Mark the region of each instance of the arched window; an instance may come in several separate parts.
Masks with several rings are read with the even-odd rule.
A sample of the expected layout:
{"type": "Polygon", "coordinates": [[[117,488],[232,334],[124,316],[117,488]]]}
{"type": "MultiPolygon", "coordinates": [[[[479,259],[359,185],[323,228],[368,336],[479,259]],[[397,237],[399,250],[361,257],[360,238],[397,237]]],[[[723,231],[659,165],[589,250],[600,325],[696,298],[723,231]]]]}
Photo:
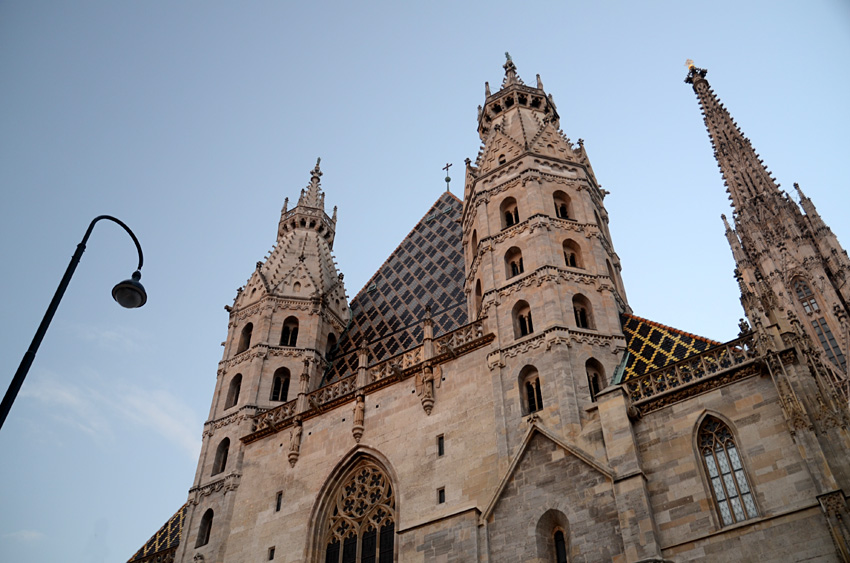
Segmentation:
{"type": "Polygon", "coordinates": [[[291,316],[284,321],[281,337],[280,346],[289,346],[293,347],[296,346],[298,334],[299,323],[297,317],[291,316]]]}
{"type": "Polygon", "coordinates": [[[241,388],[242,374],[237,374],[231,379],[225,403],[225,410],[235,406],[238,402],[241,388]]]}
{"type": "Polygon", "coordinates": [[[471,239],[470,256],[472,262],[477,255],[478,245],[478,239],[477,230],[473,230],[471,239]]]}
{"type": "Polygon", "coordinates": [[[606,382],[604,375],[604,370],[600,362],[593,358],[589,358],[586,363],[586,371],[591,402],[595,402],[598,394],[605,386],[606,382]]]}
{"type": "Polygon", "coordinates": [[[212,509],[208,509],[202,516],[198,532],[197,540],[195,546],[197,548],[209,544],[210,535],[214,514],[212,509]]]}
{"type": "Polygon", "coordinates": [[[253,327],[252,323],[247,323],[242,329],[238,347],[237,350],[237,354],[246,351],[250,347],[253,327]]]}
{"type": "Polygon", "coordinates": [[[543,408],[543,403],[540,378],[537,369],[532,366],[527,366],[520,372],[519,383],[520,383],[521,395],[523,399],[522,412],[524,416],[538,411],[543,408]]]}
{"type": "Polygon", "coordinates": [[[811,313],[819,311],[819,307],[811,289],[804,281],[798,279],[794,281],[794,286],[798,300],[800,301],[803,306],[806,313],[811,313]]]}
{"type": "Polygon", "coordinates": [[[505,260],[506,278],[510,278],[524,272],[523,259],[521,250],[517,247],[512,247],[505,253],[505,260]]]}
{"type": "Polygon", "coordinates": [[[498,158],[498,162],[500,165],[506,163],[506,158],[505,154],[500,154],[498,158]]]}
{"type": "Polygon", "coordinates": [[[326,360],[330,361],[335,350],[337,343],[336,336],[332,333],[330,333],[327,340],[325,356],[326,360]]]}
{"type": "Polygon", "coordinates": [[[572,300],[576,324],[577,328],[588,329],[595,329],[592,313],[590,302],[585,296],[579,294],[574,296],[572,300]]]}
{"type": "Polygon", "coordinates": [[[563,242],[563,250],[566,267],[583,268],[582,254],[579,244],[569,238],[563,242]]]}
{"type": "Polygon", "coordinates": [[[720,514],[724,527],[758,516],[752,492],[733,436],[728,426],[715,417],[708,416],[701,424],[698,433],[698,443],[705,470],[710,483],[713,498],[720,514]]]}
{"type": "Polygon", "coordinates": [[[274,372],[272,388],[270,399],[272,401],[287,401],[290,382],[290,373],[287,368],[281,367],[274,372]]]}
{"type": "Polygon", "coordinates": [[[570,197],[564,192],[559,190],[559,191],[554,192],[553,196],[556,214],[557,217],[563,219],[572,219],[573,217],[570,197]]]}
{"type": "Polygon", "coordinates": [[[229,438],[224,438],[217,447],[211,475],[216,475],[221,473],[225,470],[229,451],[230,442],[229,438]]]}
{"type": "Polygon", "coordinates": [[[474,300],[475,306],[475,316],[476,318],[480,315],[482,307],[482,298],[483,300],[482,288],[480,279],[476,280],[474,300]]]}
{"type": "Polygon", "coordinates": [[[569,552],[569,524],[564,513],[556,509],[549,509],[542,515],[537,524],[535,532],[537,548],[537,561],[542,561],[560,563],[567,563],[569,552]]]}
{"type": "Polygon", "coordinates": [[[344,477],[333,494],[328,518],[320,529],[323,535],[322,542],[325,563],[379,563],[392,562],[394,557],[395,515],[395,499],[393,489],[389,479],[383,470],[371,462],[363,461],[344,477]]]}
{"type": "Polygon", "coordinates": [[[518,208],[516,200],[512,197],[508,197],[503,200],[500,206],[500,211],[502,219],[502,229],[505,229],[514,225],[519,222],[518,208]]]}
{"type": "Polygon", "coordinates": [[[530,308],[526,301],[518,301],[514,307],[512,313],[515,334],[515,338],[519,338],[533,333],[533,329],[532,318],[530,308]]]}

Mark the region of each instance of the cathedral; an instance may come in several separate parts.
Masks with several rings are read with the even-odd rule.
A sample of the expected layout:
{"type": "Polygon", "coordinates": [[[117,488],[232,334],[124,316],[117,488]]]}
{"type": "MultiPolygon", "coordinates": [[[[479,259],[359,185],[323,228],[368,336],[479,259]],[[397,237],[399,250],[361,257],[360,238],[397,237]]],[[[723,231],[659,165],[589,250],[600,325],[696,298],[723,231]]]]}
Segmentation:
{"type": "Polygon", "coordinates": [[[850,258],[798,185],[794,197],[781,189],[706,80],[706,70],[690,65],[685,81],[695,92],[733,209],[725,224],[745,315],[738,338],[722,343],[649,320],[630,308],[601,190],[581,139],[574,145],[560,129],[557,107],[540,80],[525,85],[509,56],[500,89],[487,87],[476,125],[483,145],[475,161],[466,160],[463,200],[444,192],[355,297],[350,301],[332,255],[338,209],[328,214],[318,161],[294,205],[284,204],[274,246],[226,308],[230,319],[196,472],[186,503],[129,559],[129,563],[235,563],[266,561],[324,563],[455,562],[850,561],[850,424],[848,370],[850,258]]]}

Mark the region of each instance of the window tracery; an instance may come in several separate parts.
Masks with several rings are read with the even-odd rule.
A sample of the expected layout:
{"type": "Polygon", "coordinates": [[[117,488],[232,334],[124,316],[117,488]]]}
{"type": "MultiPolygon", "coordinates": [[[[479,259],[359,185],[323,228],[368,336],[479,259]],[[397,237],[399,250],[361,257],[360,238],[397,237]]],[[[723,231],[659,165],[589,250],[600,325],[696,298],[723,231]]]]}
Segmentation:
{"type": "Polygon", "coordinates": [[[720,514],[723,525],[726,526],[749,519],[756,518],[758,514],[753,495],[733,436],[728,426],[714,417],[707,417],[700,427],[698,435],[698,442],[702,459],[709,480],[713,498],[720,514]]]}
{"type": "Polygon", "coordinates": [[[362,462],[342,480],[341,485],[336,489],[325,528],[323,542],[325,563],[390,563],[394,560],[395,510],[395,500],[393,488],[387,475],[374,463],[362,462]]]}

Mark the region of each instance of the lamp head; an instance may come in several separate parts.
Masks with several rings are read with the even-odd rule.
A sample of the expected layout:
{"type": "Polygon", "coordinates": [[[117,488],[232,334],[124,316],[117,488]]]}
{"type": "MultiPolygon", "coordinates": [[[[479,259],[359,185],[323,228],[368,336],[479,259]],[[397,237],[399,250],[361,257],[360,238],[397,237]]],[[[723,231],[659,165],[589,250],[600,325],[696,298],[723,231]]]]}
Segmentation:
{"type": "Polygon", "coordinates": [[[137,269],[132,275],[132,279],[125,280],[117,284],[112,291],[112,295],[115,301],[123,307],[128,308],[137,308],[143,306],[146,302],[147,298],[146,291],[140,282],[141,274],[137,269]]]}

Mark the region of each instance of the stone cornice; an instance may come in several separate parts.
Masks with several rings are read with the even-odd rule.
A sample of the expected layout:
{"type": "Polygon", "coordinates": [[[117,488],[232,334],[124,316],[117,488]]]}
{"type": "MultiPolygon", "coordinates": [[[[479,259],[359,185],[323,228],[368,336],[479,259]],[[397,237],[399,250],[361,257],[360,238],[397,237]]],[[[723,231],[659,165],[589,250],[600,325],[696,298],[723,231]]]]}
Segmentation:
{"type": "Polygon", "coordinates": [[[209,496],[214,493],[222,491],[226,493],[237,489],[241,479],[241,474],[234,472],[219,479],[199,487],[194,487],[189,490],[189,497],[188,501],[194,505],[199,504],[203,497],[209,496]]]}

